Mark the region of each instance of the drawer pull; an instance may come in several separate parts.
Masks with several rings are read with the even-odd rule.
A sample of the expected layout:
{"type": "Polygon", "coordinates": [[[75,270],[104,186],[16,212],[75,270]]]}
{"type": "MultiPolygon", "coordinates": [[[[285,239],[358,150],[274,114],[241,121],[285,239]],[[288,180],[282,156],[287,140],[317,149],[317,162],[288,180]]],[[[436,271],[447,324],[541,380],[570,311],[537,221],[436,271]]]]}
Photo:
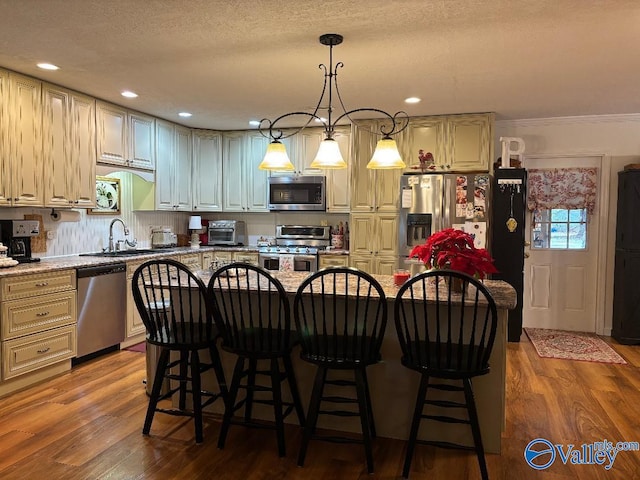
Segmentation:
{"type": "Polygon", "coordinates": [[[36,313],[36,316],[39,317],[44,317],[48,315],[49,315],[50,312],[48,311],[44,312],[42,312],[36,313]]]}
{"type": "Polygon", "coordinates": [[[38,355],[39,354],[42,354],[47,353],[50,349],[50,347],[48,347],[46,348],[41,350],[37,350],[38,355]]]}
{"type": "Polygon", "coordinates": [[[48,282],[42,282],[40,283],[36,283],[35,286],[38,287],[43,287],[48,285],[48,282]]]}

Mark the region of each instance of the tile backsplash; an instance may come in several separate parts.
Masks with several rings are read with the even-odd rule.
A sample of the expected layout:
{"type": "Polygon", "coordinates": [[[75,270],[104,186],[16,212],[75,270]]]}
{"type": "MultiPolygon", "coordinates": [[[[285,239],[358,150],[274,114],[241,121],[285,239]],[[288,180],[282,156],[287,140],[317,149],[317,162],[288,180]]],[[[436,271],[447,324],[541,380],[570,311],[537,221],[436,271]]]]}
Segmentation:
{"type": "MultiPolygon", "coordinates": [[[[102,215],[88,214],[85,209],[74,210],[80,213],[76,221],[54,221],[51,216],[52,209],[34,208],[4,208],[0,210],[0,217],[4,219],[22,219],[24,214],[42,214],[45,231],[52,232],[52,238],[46,240],[46,252],[33,253],[38,257],[49,257],[69,255],[88,252],[99,251],[108,246],[109,226],[113,218],[121,218],[130,230],[129,239],[136,238],[140,248],[150,247],[150,227],[159,225],[171,227],[175,233],[188,233],[189,212],[170,212],[134,211],[132,189],[134,173],[118,172],[110,175],[121,179],[121,211],[119,215],[102,215]]],[[[245,220],[247,227],[248,245],[256,245],[259,236],[275,236],[275,226],[281,224],[296,225],[320,225],[326,222],[331,225],[348,221],[348,214],[328,214],[324,212],[313,212],[297,213],[293,212],[231,213],[215,212],[217,213],[198,213],[206,220],[228,219],[245,220]]],[[[122,224],[115,224],[114,229],[114,240],[125,239],[122,224]]]]}

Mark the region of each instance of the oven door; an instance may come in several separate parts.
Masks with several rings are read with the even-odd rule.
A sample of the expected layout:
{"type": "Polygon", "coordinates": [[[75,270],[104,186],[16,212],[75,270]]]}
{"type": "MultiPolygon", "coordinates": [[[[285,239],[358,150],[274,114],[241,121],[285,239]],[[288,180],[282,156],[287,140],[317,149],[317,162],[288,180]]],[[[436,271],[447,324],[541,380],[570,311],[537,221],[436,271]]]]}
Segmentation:
{"type": "Polygon", "coordinates": [[[279,271],[279,254],[259,254],[259,265],[263,268],[270,271],[279,271]]]}
{"type": "Polygon", "coordinates": [[[316,255],[295,255],[293,258],[293,270],[297,272],[316,272],[318,268],[318,261],[316,255]]]}

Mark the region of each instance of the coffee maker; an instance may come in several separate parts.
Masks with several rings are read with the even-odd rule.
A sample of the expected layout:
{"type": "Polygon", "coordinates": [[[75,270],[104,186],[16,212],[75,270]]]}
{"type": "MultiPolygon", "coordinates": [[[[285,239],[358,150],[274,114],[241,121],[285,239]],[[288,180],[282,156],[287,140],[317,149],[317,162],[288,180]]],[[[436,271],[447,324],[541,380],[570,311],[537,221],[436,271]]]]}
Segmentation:
{"type": "Polygon", "coordinates": [[[36,220],[0,220],[0,241],[8,247],[8,256],[21,263],[38,262],[41,258],[33,258],[31,250],[31,237],[39,236],[39,222],[36,220]]]}

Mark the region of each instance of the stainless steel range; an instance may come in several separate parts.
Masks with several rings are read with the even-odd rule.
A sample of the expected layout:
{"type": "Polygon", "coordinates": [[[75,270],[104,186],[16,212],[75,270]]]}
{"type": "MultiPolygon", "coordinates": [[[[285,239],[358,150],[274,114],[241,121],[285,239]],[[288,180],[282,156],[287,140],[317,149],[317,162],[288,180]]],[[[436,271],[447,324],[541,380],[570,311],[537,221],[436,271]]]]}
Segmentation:
{"type": "Polygon", "coordinates": [[[322,226],[277,225],[276,230],[276,246],[259,248],[259,262],[262,267],[268,270],[289,271],[300,271],[315,272],[318,268],[318,250],[325,249],[330,243],[329,226],[322,226]]]}

